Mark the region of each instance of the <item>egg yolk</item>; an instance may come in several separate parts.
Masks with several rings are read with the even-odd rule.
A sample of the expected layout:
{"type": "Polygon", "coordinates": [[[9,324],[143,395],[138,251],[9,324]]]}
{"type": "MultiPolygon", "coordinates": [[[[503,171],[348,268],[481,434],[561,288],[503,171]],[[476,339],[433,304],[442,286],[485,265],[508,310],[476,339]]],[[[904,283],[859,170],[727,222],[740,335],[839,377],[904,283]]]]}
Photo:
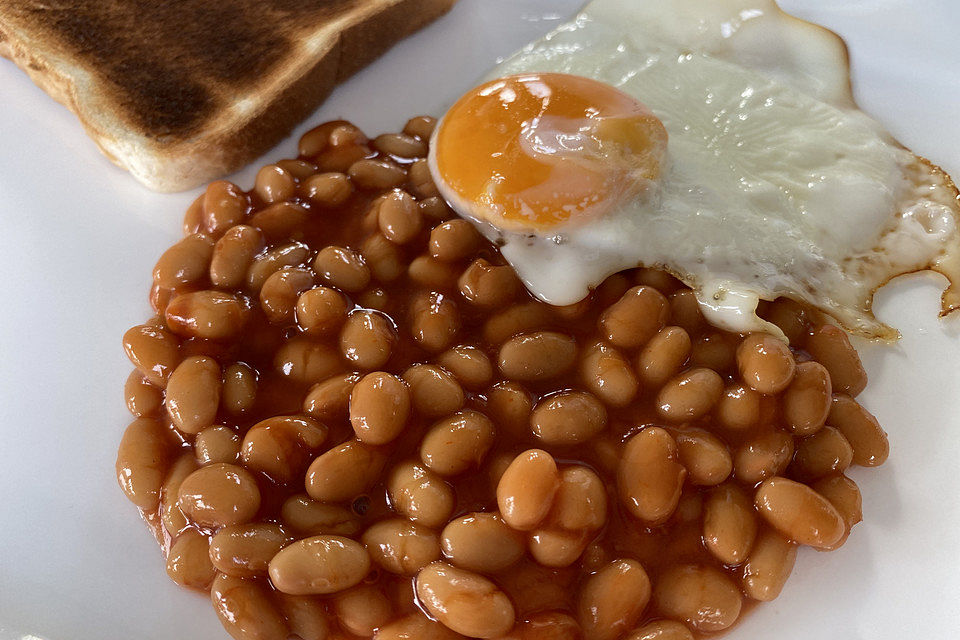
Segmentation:
{"type": "Polygon", "coordinates": [[[463,214],[479,218],[503,229],[546,231],[577,225],[601,216],[619,201],[647,190],[658,180],[667,144],[667,133],[661,121],[641,102],[609,85],[587,78],[559,73],[521,74],[493,80],[468,92],[447,112],[433,137],[431,163],[435,179],[449,201],[463,214]]]}

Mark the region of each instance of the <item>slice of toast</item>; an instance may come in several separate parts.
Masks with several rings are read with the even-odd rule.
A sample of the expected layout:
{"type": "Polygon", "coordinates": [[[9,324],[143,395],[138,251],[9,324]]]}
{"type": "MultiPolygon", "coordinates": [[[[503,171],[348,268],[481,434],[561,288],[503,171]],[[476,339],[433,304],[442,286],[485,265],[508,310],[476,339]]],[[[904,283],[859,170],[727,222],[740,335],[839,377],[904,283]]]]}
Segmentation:
{"type": "Polygon", "coordinates": [[[186,190],[242,167],[278,142],[321,103],[333,87],[388,49],[391,45],[448,10],[455,0],[0,0],[0,54],[13,60],[44,90],[73,111],[104,154],[147,186],[160,191],[186,190]]]}

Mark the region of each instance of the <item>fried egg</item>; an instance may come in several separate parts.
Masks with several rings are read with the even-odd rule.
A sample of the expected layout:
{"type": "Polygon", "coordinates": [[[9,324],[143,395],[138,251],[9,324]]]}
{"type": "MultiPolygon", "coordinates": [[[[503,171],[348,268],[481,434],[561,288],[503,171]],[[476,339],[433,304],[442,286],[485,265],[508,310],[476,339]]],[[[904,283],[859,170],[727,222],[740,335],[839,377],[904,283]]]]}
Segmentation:
{"type": "Polygon", "coordinates": [[[960,306],[960,204],[955,186],[941,170],[902,147],[875,120],[858,110],[850,92],[846,48],[835,34],[782,13],[771,0],[664,0],[638,3],[631,0],[594,0],[574,19],[497,66],[484,83],[467,93],[446,112],[433,134],[429,162],[437,187],[454,209],[494,241],[532,293],[551,305],[575,304],[610,274],[635,266],[663,267],[693,288],[708,320],[731,331],[780,330],[755,315],[759,301],[785,296],[824,310],[851,332],[872,338],[895,339],[898,333],[877,320],[871,311],[873,292],[896,275],[930,268],[945,275],[950,282],[941,302],[944,315],[960,306]]]}

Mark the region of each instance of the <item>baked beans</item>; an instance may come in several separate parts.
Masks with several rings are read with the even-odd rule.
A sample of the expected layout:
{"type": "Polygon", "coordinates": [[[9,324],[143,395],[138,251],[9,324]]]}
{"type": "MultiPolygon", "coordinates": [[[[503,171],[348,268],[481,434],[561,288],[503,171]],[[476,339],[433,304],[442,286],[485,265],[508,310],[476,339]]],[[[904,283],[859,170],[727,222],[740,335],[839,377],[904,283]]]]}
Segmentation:
{"type": "Polygon", "coordinates": [[[416,580],[416,594],[428,612],[444,625],[456,632],[475,638],[493,638],[505,634],[514,626],[515,612],[511,601],[495,584],[478,574],[438,561],[430,564],[419,571],[416,580]]]}
{"type": "Polygon", "coordinates": [[[226,630],[240,640],[457,639],[465,636],[517,640],[686,640],[724,630],[753,602],[776,598],[791,572],[800,543],[827,551],[843,545],[863,515],[859,488],[843,474],[851,465],[875,466],[887,458],[888,440],[874,417],[854,399],[866,380],[847,337],[816,312],[786,300],[760,304],[757,313],[784,331],[789,344],[767,333],[735,334],[708,324],[693,291],[665,272],[643,267],[612,274],[574,305],[552,306],[531,297],[497,248],[440,198],[425,158],[435,120],[425,117],[371,140],[344,120],[328,123],[302,136],[299,155],[262,168],[249,193],[228,182],[213,183],[184,216],[184,238],[159,258],[149,296],[156,315],[123,336],[133,369],[123,393],[134,420],[122,438],[116,468],[119,484],[161,540],[171,579],[186,587],[207,591],[226,630]]]}

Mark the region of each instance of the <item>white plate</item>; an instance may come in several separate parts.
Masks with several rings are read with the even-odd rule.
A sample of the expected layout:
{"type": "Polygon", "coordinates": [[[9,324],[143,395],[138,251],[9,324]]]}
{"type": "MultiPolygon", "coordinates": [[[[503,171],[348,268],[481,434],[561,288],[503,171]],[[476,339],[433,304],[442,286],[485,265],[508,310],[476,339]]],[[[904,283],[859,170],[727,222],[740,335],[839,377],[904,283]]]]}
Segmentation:
{"type": "MultiPolygon", "coordinates": [[[[183,210],[196,194],[152,194],[104,159],[82,132],[74,117],[47,97],[10,63],[0,60],[0,395],[0,639],[101,640],[112,638],[210,640],[226,638],[206,599],[175,587],[165,575],[156,544],[115,484],[113,466],[118,439],[127,420],[120,389],[130,368],[119,345],[123,331],[149,316],[146,299],[153,262],[178,235],[183,210]]],[[[893,450],[889,462],[878,470],[857,469],[852,474],[863,489],[865,519],[841,550],[827,555],[803,550],[793,576],[778,601],[759,607],[729,637],[747,640],[956,638],[960,624],[960,501],[956,497],[956,472],[960,449],[960,321],[935,318],[942,279],[921,276],[899,279],[879,295],[879,317],[903,330],[903,342],[892,348],[865,346],[864,357],[872,381],[862,399],[888,429],[893,450]]],[[[852,51],[855,90],[863,108],[883,121],[904,143],[960,177],[960,50],[957,45],[960,7],[954,0],[784,0],[786,10],[833,28],[846,38],[852,51]]],[[[462,0],[450,15],[403,43],[340,89],[297,133],[323,120],[346,116],[370,132],[397,130],[409,114],[437,113],[498,59],[555,26],[578,8],[579,0],[462,0]]],[[[296,136],[281,143],[268,158],[293,155],[296,136]]],[[[235,178],[242,186],[252,184],[250,168],[235,178]]]]}

